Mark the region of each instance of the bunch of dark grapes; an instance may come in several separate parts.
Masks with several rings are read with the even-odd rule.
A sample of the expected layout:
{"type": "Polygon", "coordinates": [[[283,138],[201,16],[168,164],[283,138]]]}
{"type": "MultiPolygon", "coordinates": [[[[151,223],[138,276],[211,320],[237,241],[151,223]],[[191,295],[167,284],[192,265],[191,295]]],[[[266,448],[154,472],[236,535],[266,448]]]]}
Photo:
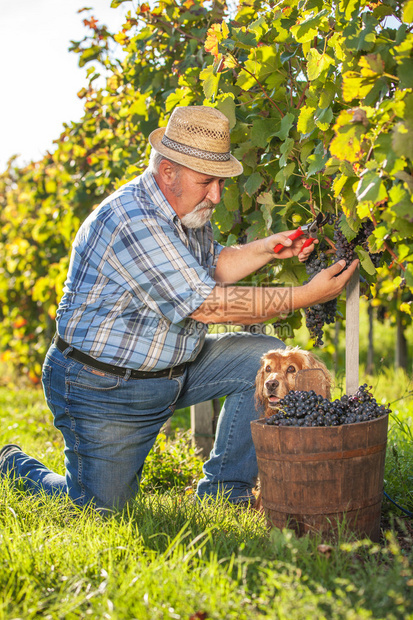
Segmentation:
{"type": "Polygon", "coordinates": [[[390,412],[390,409],[383,405],[379,405],[370,392],[367,384],[362,384],[354,395],[349,396],[344,395],[339,399],[331,401],[312,390],[308,391],[290,391],[278,404],[278,411],[266,420],[266,424],[278,426],[323,427],[336,426],[374,420],[390,412]]]}
{"type": "MultiPolygon", "coordinates": [[[[316,346],[321,346],[323,343],[323,328],[324,324],[330,324],[335,322],[335,318],[337,306],[337,298],[322,304],[318,304],[305,309],[306,325],[316,346]]],[[[306,282],[311,281],[320,271],[328,266],[328,255],[322,250],[326,247],[320,244],[319,249],[315,249],[311,254],[305,263],[307,275],[310,276],[306,282]]]]}
{"type": "Polygon", "coordinates": [[[379,267],[381,265],[382,255],[381,253],[370,253],[370,258],[375,268],[379,267]]]}
{"type": "MultiPolygon", "coordinates": [[[[355,238],[349,241],[346,238],[343,234],[340,227],[340,219],[337,219],[334,225],[334,243],[336,247],[335,263],[343,258],[346,262],[346,266],[347,268],[356,256],[354,251],[357,245],[363,246],[367,251],[367,240],[373,231],[374,229],[374,225],[372,221],[368,220],[362,224],[355,238]]],[[[380,259],[380,255],[378,255],[379,261],[380,259]]]]}
{"type": "MultiPolygon", "coordinates": [[[[333,261],[335,263],[344,258],[347,268],[356,256],[355,249],[358,246],[362,246],[368,252],[367,240],[375,228],[372,221],[368,220],[362,223],[360,228],[355,238],[349,241],[346,238],[343,234],[340,225],[340,221],[343,214],[339,212],[338,216],[329,213],[329,218],[327,223],[334,225],[334,244],[336,248],[336,252],[333,261]]],[[[314,342],[315,346],[323,346],[323,325],[335,323],[337,308],[337,298],[322,304],[317,304],[305,310],[306,325],[314,342]]],[[[305,283],[309,282],[312,278],[329,265],[328,260],[328,256],[325,251],[326,247],[322,242],[316,248],[305,263],[307,273],[309,277],[305,283]]],[[[375,267],[380,265],[382,255],[370,253],[370,257],[375,267]]]]}

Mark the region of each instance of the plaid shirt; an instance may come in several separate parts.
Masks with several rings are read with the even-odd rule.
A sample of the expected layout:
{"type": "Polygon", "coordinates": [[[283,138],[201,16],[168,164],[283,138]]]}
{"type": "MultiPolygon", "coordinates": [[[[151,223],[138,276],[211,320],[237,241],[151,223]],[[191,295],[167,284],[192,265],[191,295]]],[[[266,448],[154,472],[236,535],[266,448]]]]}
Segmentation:
{"type": "Polygon", "coordinates": [[[201,349],[205,338],[207,326],[188,318],[206,299],[216,284],[213,277],[221,246],[214,241],[210,223],[199,229],[184,230],[178,217],[158,187],[152,174],[147,171],[115,192],[90,214],[78,231],[73,246],[67,280],[57,314],[57,333],[74,347],[103,362],[140,370],[159,370],[194,360],[201,349]]]}

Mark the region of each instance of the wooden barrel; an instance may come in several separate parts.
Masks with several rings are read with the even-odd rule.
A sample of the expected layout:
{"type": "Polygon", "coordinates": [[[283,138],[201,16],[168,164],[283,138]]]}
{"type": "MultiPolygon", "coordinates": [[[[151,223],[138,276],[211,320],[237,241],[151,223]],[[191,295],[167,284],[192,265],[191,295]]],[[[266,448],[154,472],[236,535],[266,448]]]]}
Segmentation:
{"type": "Polygon", "coordinates": [[[271,524],[279,528],[288,527],[300,535],[310,532],[331,533],[344,518],[349,529],[359,537],[367,537],[378,542],[380,535],[380,521],[387,436],[388,414],[375,420],[333,427],[279,427],[265,424],[264,418],[251,422],[252,435],[257,455],[263,507],[271,524]]]}

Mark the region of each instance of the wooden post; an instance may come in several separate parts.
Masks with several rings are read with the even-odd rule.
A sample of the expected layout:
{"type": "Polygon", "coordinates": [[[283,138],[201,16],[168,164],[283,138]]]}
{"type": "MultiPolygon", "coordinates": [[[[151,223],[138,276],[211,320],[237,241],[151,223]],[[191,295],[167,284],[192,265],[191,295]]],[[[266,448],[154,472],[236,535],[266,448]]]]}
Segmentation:
{"type": "Polygon", "coordinates": [[[374,312],[373,307],[370,301],[368,303],[368,323],[369,327],[368,338],[368,345],[367,356],[366,373],[371,376],[374,372],[374,312]]]}
{"type": "Polygon", "coordinates": [[[350,395],[355,393],[359,386],[359,301],[360,295],[359,272],[359,267],[357,267],[346,288],[346,393],[350,395]]]}
{"type": "Polygon", "coordinates": [[[402,313],[399,311],[397,311],[396,320],[396,335],[395,358],[395,368],[401,368],[407,371],[407,352],[407,342],[404,330],[402,319],[402,313]]]}
{"type": "Polygon", "coordinates": [[[213,416],[212,401],[207,401],[190,407],[191,424],[192,442],[200,451],[201,456],[207,457],[213,446],[214,441],[213,422],[213,416]]]}

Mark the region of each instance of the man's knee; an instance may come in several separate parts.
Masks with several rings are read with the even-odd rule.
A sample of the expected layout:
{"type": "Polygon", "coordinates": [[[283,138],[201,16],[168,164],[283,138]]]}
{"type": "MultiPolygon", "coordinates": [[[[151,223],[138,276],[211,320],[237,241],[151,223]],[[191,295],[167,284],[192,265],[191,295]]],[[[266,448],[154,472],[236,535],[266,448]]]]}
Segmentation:
{"type": "Polygon", "coordinates": [[[248,332],[237,332],[233,335],[236,336],[238,351],[234,350],[234,353],[239,356],[240,363],[244,363],[248,366],[249,372],[253,374],[255,380],[255,375],[259,368],[262,356],[271,350],[278,349],[284,349],[286,346],[284,342],[275,337],[261,333],[262,334],[256,334],[248,332]]]}
{"type": "MultiPolygon", "coordinates": [[[[248,346],[249,352],[251,355],[254,354],[258,356],[259,360],[267,351],[275,349],[284,349],[286,346],[284,342],[277,338],[273,336],[262,333],[240,332],[246,337],[245,341],[245,345],[248,346]]],[[[254,324],[254,329],[255,327],[259,328],[259,325],[255,326],[254,324]]],[[[260,327],[266,327],[264,325],[260,327]]]]}

